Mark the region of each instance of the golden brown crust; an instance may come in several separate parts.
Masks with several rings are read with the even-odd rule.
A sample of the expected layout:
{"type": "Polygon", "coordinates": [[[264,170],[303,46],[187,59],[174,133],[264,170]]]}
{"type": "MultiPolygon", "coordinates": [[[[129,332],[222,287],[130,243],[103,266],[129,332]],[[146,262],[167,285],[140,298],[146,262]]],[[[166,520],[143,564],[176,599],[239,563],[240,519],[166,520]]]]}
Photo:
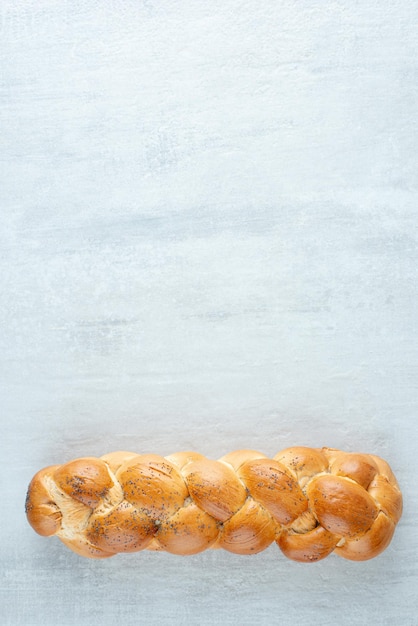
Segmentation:
{"type": "Polygon", "coordinates": [[[260,507],[253,499],[249,498],[237,513],[224,523],[220,535],[218,542],[219,547],[238,554],[254,554],[265,549],[274,541],[276,533],[276,524],[271,516],[264,507],[260,507]]]}
{"type": "Polygon", "coordinates": [[[287,525],[308,509],[308,503],[298,483],[291,475],[288,469],[278,461],[267,459],[255,459],[244,464],[240,467],[238,474],[255,500],[263,505],[280,524],[287,525]]]}
{"type": "Polygon", "coordinates": [[[396,524],[399,520],[402,514],[402,496],[397,483],[391,484],[385,476],[377,475],[370,484],[368,491],[371,496],[379,501],[380,507],[386,514],[396,524]]]}
{"type": "Polygon", "coordinates": [[[83,557],[99,559],[114,556],[114,553],[108,551],[104,551],[97,546],[95,546],[89,542],[87,538],[80,536],[69,538],[59,536],[60,540],[75,553],[83,557]]]}
{"type": "Polygon", "coordinates": [[[109,475],[108,468],[105,462],[99,459],[92,457],[77,459],[60,467],[54,472],[53,477],[59,489],[76,500],[91,508],[95,508],[107,493],[112,485],[112,481],[109,475]]]}
{"type": "Polygon", "coordinates": [[[378,508],[373,499],[364,488],[353,481],[337,476],[324,474],[315,478],[307,486],[307,494],[310,503],[310,507],[320,524],[331,533],[341,537],[353,537],[366,532],[372,524],[378,513],[378,508]]]}
{"type": "Polygon", "coordinates": [[[380,512],[369,530],[363,535],[350,542],[345,542],[341,547],[337,547],[335,551],[338,555],[351,560],[361,561],[372,558],[382,552],[389,544],[392,538],[395,528],[395,523],[382,512],[380,512]]]}
{"type": "Polygon", "coordinates": [[[88,522],[86,529],[86,538],[93,545],[104,551],[113,553],[138,551],[144,548],[151,540],[155,531],[155,527],[150,519],[146,514],[139,511],[130,503],[125,500],[105,514],[93,513],[88,522]]]}
{"type": "Polygon", "coordinates": [[[90,457],[80,458],[60,466],[48,466],[34,476],[28,488],[26,511],[29,523],[41,536],[56,535],[77,554],[91,558],[106,558],[121,552],[135,552],[143,549],[162,550],[181,555],[195,554],[209,548],[222,548],[238,554],[253,554],[265,549],[275,541],[287,558],[302,562],[314,562],[332,553],[351,560],[365,560],[378,556],[389,544],[402,512],[402,495],[392,470],[384,460],[374,455],[348,453],[330,448],[317,449],[299,446],[280,451],[272,460],[255,450],[239,450],[228,454],[215,462],[195,452],[179,452],[166,457],[122,451],[110,453],[100,458],[90,457]]]}
{"type": "Polygon", "coordinates": [[[230,518],[243,504],[246,498],[246,493],[245,489],[231,468],[219,462],[205,459],[193,462],[187,465],[183,471],[183,476],[187,482],[189,494],[194,501],[199,506],[217,520],[223,522],[230,518]]]}
{"type": "Polygon", "coordinates": [[[159,520],[175,513],[189,494],[183,479],[177,468],[164,457],[149,454],[134,457],[121,466],[117,472],[116,476],[123,490],[126,500],[146,514],[153,520],[159,520]]]}
{"type": "Polygon", "coordinates": [[[336,536],[321,526],[318,526],[313,529],[303,534],[292,533],[291,531],[283,531],[277,542],[283,553],[290,559],[301,562],[312,562],[320,560],[329,555],[335,548],[340,539],[336,536]]]}
{"type": "Polygon", "coordinates": [[[180,555],[189,555],[198,553],[208,548],[214,543],[218,536],[219,532],[217,521],[210,515],[201,509],[195,503],[191,503],[187,506],[181,507],[177,511],[170,519],[163,520],[157,530],[158,534],[158,543],[160,547],[169,552],[180,555]]]}
{"type": "Polygon", "coordinates": [[[56,534],[61,526],[62,514],[58,507],[51,497],[44,480],[47,477],[60,466],[49,466],[37,472],[30,483],[27,494],[25,506],[27,518],[30,524],[39,535],[48,536],[56,534]]]}
{"type": "Polygon", "coordinates": [[[299,446],[289,448],[275,455],[274,459],[286,467],[294,476],[298,481],[302,488],[310,478],[328,469],[328,461],[326,457],[320,450],[299,446]]]}

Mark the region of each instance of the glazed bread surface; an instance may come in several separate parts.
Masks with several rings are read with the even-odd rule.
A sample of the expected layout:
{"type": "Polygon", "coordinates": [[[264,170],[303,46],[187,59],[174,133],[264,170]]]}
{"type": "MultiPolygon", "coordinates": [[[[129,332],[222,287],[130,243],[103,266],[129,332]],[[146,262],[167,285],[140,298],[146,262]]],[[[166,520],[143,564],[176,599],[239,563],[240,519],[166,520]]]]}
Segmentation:
{"type": "Polygon", "coordinates": [[[360,561],[375,557],[389,545],[402,512],[402,496],[396,479],[388,464],[380,457],[370,454],[348,453],[329,448],[292,447],[281,451],[272,458],[253,450],[241,450],[230,453],[215,462],[195,452],[180,452],[166,457],[119,451],[99,457],[86,457],[42,469],[33,478],[27,491],[26,512],[29,523],[36,532],[45,536],[57,535],[61,541],[78,554],[93,558],[107,558],[123,552],[136,552],[144,549],[163,550],[180,555],[191,555],[209,548],[221,548],[239,554],[256,554],[275,542],[287,558],[302,562],[316,562],[332,553],[350,560],[360,561]]]}

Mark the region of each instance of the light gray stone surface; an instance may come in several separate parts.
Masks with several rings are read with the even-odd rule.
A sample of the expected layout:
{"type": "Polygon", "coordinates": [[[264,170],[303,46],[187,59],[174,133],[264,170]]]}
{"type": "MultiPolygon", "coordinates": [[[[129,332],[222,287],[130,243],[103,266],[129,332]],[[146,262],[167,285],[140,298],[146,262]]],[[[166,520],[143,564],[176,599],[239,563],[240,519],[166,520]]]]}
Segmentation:
{"type": "Polygon", "coordinates": [[[301,625],[417,624],[417,269],[417,138],[418,4],[385,0],[281,1],[51,0],[2,0],[0,10],[2,79],[1,88],[1,158],[0,307],[2,498],[0,571],[2,625],[262,624],[301,625]],[[41,466],[121,448],[165,454],[187,448],[215,457],[244,446],[271,454],[296,443],[378,453],[392,464],[405,493],[405,513],[391,546],[380,558],[358,565],[332,556],[312,566],[288,562],[275,547],[249,558],[216,551],[185,558],[143,552],[98,562],[78,558],[56,540],[39,538],[27,525],[23,511],[26,484],[41,466]]]}

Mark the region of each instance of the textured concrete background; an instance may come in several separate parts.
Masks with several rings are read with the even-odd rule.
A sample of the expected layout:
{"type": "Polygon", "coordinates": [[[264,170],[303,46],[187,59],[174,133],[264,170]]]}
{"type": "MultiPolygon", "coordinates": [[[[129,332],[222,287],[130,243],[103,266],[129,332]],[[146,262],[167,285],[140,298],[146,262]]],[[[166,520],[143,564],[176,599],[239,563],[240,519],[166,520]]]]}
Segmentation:
{"type": "Polygon", "coordinates": [[[1,621],[7,625],[234,624],[417,624],[417,367],[417,203],[418,5],[412,1],[366,0],[185,1],[147,0],[2,0],[0,9],[1,83],[1,298],[0,319],[2,463],[1,621]],[[185,558],[143,552],[98,562],[78,558],[54,539],[39,538],[26,523],[23,506],[27,483],[41,466],[121,448],[164,454],[190,448],[214,458],[244,446],[271,454],[296,443],[378,453],[392,464],[405,493],[406,511],[389,550],[373,561],[357,564],[333,556],[310,566],[287,561],[275,546],[251,558],[215,551],[185,558]]]}

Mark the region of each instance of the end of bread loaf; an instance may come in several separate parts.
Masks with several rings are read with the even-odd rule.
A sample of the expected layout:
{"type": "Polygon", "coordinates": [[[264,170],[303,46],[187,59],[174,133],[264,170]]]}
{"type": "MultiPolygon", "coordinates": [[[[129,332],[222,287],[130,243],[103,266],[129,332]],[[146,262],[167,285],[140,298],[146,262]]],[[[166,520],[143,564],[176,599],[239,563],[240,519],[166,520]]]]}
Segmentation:
{"type": "Polygon", "coordinates": [[[107,558],[119,553],[144,550],[163,550],[180,555],[195,554],[209,548],[221,548],[237,554],[256,554],[275,542],[286,557],[296,561],[309,563],[318,561],[333,553],[346,559],[358,561],[374,558],[388,547],[402,513],[402,496],[396,479],[387,462],[375,455],[348,453],[328,448],[317,449],[298,446],[281,451],[272,459],[255,450],[239,450],[226,455],[217,461],[210,460],[195,452],[180,452],[167,457],[119,451],[102,456],[78,458],[65,464],[46,467],[34,476],[29,486],[26,501],[26,512],[29,523],[38,534],[45,536],[55,535],[75,553],[90,558],[107,558]]]}
{"type": "Polygon", "coordinates": [[[46,483],[47,479],[59,466],[49,466],[39,471],[33,478],[28,488],[25,504],[25,510],[29,523],[36,532],[43,536],[48,536],[56,534],[61,527],[62,513],[48,490],[46,483]]]}

